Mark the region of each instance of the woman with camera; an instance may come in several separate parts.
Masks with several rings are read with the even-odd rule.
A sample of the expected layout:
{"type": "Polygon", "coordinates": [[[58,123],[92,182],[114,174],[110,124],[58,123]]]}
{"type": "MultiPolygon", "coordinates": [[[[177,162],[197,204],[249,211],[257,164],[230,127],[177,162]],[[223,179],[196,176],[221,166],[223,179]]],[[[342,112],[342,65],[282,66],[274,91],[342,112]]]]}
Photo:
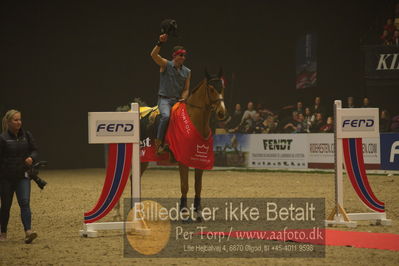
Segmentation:
{"type": "Polygon", "coordinates": [[[37,159],[37,147],[31,133],[22,129],[21,113],[16,110],[9,110],[4,116],[2,122],[2,133],[0,136],[0,193],[1,199],[0,222],[1,230],[0,241],[5,241],[7,237],[7,229],[14,192],[16,193],[17,200],[21,211],[21,218],[25,232],[25,243],[29,244],[37,237],[36,233],[32,231],[31,226],[30,193],[31,188],[30,181],[28,174],[28,170],[37,159]]]}

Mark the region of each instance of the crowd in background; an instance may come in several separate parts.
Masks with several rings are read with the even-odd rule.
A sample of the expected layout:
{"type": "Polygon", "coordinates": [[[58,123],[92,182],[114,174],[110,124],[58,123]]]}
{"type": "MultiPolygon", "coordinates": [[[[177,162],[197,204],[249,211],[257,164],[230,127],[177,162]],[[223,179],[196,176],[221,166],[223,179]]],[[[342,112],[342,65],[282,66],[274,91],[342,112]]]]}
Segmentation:
{"type": "MultiPolygon", "coordinates": [[[[261,103],[255,105],[253,101],[248,102],[245,111],[239,103],[235,104],[234,108],[225,121],[215,121],[214,126],[216,129],[216,133],[241,133],[245,134],[262,133],[333,133],[334,119],[331,110],[322,103],[321,97],[316,96],[311,106],[304,106],[303,101],[298,101],[294,106],[287,106],[277,111],[272,111],[263,107],[261,103]]],[[[399,132],[399,115],[392,118],[386,109],[381,109],[380,114],[380,132],[399,132]]],[[[372,107],[368,98],[364,97],[360,106],[355,106],[354,97],[347,97],[346,101],[342,104],[344,108],[368,108],[372,107]]],[[[332,104],[327,105],[332,107],[332,104]]]]}
{"type": "Polygon", "coordinates": [[[386,24],[384,25],[382,34],[380,37],[383,45],[390,45],[399,46],[399,3],[397,3],[394,9],[394,13],[393,17],[388,17],[386,21],[386,24]]]}

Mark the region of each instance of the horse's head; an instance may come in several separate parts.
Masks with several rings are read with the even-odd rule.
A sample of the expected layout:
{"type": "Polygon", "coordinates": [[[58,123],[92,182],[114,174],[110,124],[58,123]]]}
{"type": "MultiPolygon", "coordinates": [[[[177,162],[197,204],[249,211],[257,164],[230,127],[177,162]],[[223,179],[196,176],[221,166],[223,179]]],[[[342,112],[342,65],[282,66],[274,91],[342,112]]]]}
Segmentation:
{"type": "Polygon", "coordinates": [[[216,115],[219,120],[223,120],[226,116],[227,115],[227,111],[224,102],[224,87],[225,89],[224,82],[222,76],[223,75],[222,70],[221,68],[218,74],[219,75],[209,75],[209,74],[206,69],[205,72],[205,76],[207,89],[206,89],[208,97],[208,104],[212,110],[213,111],[215,111],[216,115]]]}

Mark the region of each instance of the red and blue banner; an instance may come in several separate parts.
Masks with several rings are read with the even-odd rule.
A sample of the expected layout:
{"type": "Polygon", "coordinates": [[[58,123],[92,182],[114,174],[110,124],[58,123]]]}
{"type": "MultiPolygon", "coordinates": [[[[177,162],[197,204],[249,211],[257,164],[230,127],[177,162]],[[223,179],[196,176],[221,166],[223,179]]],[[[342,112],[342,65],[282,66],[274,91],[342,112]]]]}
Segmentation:
{"type": "Polygon", "coordinates": [[[343,143],[344,159],[346,171],[354,189],[364,204],[372,210],[378,212],[385,212],[385,207],[384,203],[378,200],[374,194],[371,188],[366,174],[363,156],[362,138],[344,138],[343,143]]]}
{"type": "Polygon", "coordinates": [[[132,160],[132,155],[133,145],[121,143],[122,144],[109,144],[107,170],[106,177],[100,197],[97,203],[92,210],[85,213],[84,216],[84,223],[92,223],[102,218],[108,214],[119,200],[123,192],[130,175],[132,160]]]}

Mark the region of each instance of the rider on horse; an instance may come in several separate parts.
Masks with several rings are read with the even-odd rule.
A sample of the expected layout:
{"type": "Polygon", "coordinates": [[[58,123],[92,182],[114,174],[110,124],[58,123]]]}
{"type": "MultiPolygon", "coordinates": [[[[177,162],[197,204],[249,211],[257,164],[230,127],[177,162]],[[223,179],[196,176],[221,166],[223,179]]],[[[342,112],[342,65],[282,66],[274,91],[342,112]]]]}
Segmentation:
{"type": "Polygon", "coordinates": [[[191,70],[185,66],[183,64],[186,58],[186,50],[181,46],[175,46],[173,50],[172,60],[170,61],[160,56],[159,54],[162,44],[167,41],[168,35],[163,33],[159,38],[159,40],[151,53],[152,58],[160,67],[160,82],[158,94],[158,105],[160,112],[160,121],[155,142],[157,154],[161,154],[165,151],[164,144],[164,139],[168,125],[171,107],[178,101],[186,100],[189,95],[189,90],[191,75],[191,70]]]}

